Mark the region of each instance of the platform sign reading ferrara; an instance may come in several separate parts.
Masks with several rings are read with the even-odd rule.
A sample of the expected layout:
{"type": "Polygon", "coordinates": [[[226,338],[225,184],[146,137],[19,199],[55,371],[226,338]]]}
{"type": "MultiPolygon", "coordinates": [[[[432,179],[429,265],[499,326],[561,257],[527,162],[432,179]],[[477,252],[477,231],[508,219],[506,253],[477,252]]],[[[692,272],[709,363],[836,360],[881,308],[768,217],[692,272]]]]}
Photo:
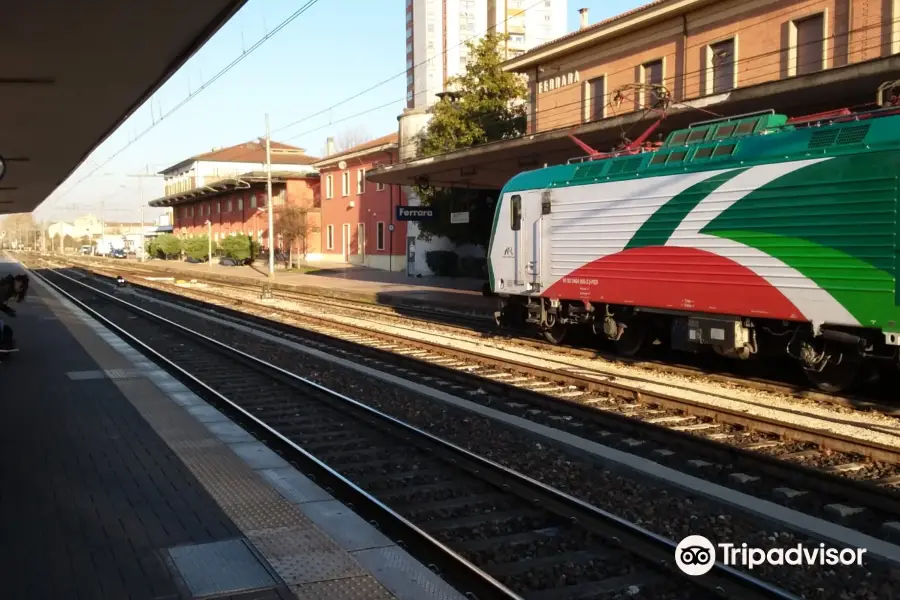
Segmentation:
{"type": "Polygon", "coordinates": [[[396,206],[396,216],[398,221],[429,221],[437,218],[438,211],[434,208],[429,206],[396,206]]]}

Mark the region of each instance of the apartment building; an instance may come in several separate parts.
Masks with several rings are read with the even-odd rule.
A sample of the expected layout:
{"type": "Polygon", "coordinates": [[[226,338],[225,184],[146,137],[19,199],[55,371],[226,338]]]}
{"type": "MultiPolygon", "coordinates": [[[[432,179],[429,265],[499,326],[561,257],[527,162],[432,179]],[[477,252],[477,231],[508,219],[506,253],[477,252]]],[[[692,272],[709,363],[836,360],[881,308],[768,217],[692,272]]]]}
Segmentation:
{"type": "Polygon", "coordinates": [[[510,35],[506,45],[507,56],[514,57],[565,34],[566,26],[567,0],[545,0],[538,2],[534,0],[407,0],[406,9],[407,36],[407,108],[417,108],[429,106],[435,102],[437,94],[446,90],[446,80],[463,71],[469,59],[465,42],[481,36],[490,29],[510,35]]]}

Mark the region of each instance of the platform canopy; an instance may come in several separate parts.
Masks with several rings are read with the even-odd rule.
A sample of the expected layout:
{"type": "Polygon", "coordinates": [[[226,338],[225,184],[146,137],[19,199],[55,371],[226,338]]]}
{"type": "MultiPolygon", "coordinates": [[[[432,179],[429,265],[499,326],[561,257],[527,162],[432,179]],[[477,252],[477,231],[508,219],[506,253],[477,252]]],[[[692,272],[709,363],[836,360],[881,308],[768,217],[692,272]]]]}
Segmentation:
{"type": "Polygon", "coordinates": [[[33,211],[94,150],[203,45],[232,16],[245,4],[246,0],[155,0],[151,2],[123,2],[119,0],[55,0],[5,3],[0,13],[0,157],[5,158],[5,173],[0,182],[0,214],[33,211]]]}
{"type": "MultiPolygon", "coordinates": [[[[568,136],[573,133],[597,150],[604,152],[612,149],[619,141],[623,132],[632,140],[656,120],[654,114],[632,113],[582,125],[576,128],[568,127],[481,145],[473,148],[381,167],[368,172],[367,179],[376,183],[406,185],[429,185],[452,188],[500,189],[513,175],[547,165],[565,164],[569,159],[582,157],[586,155],[568,136]]],[[[877,89],[883,82],[897,79],[900,72],[900,54],[889,57],[767,83],[735,89],[727,93],[704,97],[685,104],[672,104],[668,118],[657,131],[664,133],[712,118],[711,113],[727,116],[769,109],[791,116],[799,116],[846,107],[856,107],[875,102],[877,89]]]]}

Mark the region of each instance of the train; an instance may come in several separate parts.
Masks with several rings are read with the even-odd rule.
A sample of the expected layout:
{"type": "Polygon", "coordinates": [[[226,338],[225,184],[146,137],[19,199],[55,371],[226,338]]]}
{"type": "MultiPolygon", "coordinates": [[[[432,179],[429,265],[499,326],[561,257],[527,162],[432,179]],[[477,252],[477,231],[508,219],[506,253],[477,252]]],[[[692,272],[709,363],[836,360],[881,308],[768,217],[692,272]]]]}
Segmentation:
{"type": "Polygon", "coordinates": [[[900,165],[900,107],[895,99],[866,111],[841,110],[794,118],[770,110],[703,121],[672,131],[659,142],[647,143],[648,134],[610,153],[598,153],[573,136],[589,155],[566,163],[520,173],[507,182],[499,194],[487,254],[490,289],[501,299],[496,323],[537,328],[549,342],[561,343],[570,329],[581,326],[613,342],[617,353],[631,357],[650,343],[688,352],[710,351],[739,360],[769,360],[788,357],[800,364],[813,386],[832,393],[845,391],[872,374],[900,367],[900,222],[897,218],[900,165]]]}

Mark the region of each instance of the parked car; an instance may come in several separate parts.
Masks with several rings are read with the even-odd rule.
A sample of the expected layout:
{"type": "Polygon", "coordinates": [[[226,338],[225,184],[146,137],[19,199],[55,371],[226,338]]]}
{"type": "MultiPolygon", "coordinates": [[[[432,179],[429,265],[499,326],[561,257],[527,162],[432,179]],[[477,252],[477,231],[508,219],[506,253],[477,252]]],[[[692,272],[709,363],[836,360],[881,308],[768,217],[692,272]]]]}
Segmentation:
{"type": "Polygon", "coordinates": [[[125,250],[120,248],[110,250],[109,256],[112,258],[123,259],[127,258],[127,254],[125,250]]]}

